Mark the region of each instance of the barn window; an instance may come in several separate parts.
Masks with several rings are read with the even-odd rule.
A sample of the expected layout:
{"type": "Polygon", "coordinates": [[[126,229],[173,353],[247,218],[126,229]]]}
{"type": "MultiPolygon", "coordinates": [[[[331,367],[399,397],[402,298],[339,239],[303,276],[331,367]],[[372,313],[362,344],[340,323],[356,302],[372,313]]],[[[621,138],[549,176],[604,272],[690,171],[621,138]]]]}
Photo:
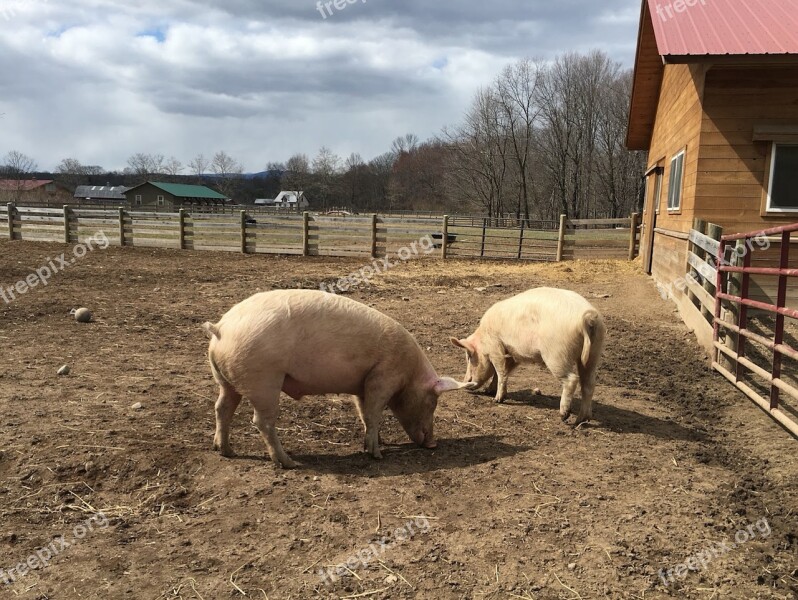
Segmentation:
{"type": "Polygon", "coordinates": [[[160,206],[164,206],[165,204],[165,200],[163,195],[158,195],[157,198],[157,205],[160,206]]]}
{"type": "Polygon", "coordinates": [[[798,144],[784,144],[774,143],[770,163],[770,173],[768,189],[767,210],[777,212],[798,212],[798,144]]]}
{"type": "Polygon", "coordinates": [[[139,206],[142,205],[142,195],[135,195],[135,205],[139,206]]]}
{"type": "Polygon", "coordinates": [[[668,202],[667,207],[668,211],[676,211],[680,210],[681,202],[681,196],[683,177],[684,151],[680,151],[671,161],[670,166],[670,174],[668,196],[668,202]]]}

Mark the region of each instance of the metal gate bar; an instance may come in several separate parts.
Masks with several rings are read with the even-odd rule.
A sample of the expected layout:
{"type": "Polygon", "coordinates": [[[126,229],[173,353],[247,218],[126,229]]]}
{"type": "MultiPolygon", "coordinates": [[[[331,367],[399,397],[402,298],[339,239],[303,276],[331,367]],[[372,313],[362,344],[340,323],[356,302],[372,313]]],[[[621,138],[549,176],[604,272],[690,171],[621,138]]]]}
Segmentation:
{"type": "Polygon", "coordinates": [[[726,235],[721,237],[717,259],[717,272],[713,334],[715,354],[712,366],[752,400],[798,438],[798,424],[790,415],[779,409],[779,393],[783,391],[798,400],[798,388],[781,379],[782,356],[798,359],[798,351],[784,343],[784,316],[798,319],[798,310],[785,307],[788,277],[798,277],[798,269],[789,269],[789,257],[791,233],[798,231],[798,223],[758,231],[726,235]],[[751,252],[745,252],[743,266],[728,265],[725,259],[726,247],[732,242],[775,235],[781,235],[781,244],[778,267],[751,267],[751,252]],[[750,277],[754,274],[771,275],[779,277],[775,304],[750,299],[750,277]],[[772,341],[748,329],[748,308],[757,308],[775,314],[774,334],[772,341]],[[773,352],[770,372],[745,357],[746,343],[749,339],[761,343],[773,352]],[[770,388],[769,398],[764,397],[741,380],[746,369],[768,383],[770,388]],[[729,273],[741,274],[740,296],[723,291],[729,273]],[[738,305],[736,324],[721,319],[722,305],[723,300],[738,305]],[[738,335],[734,350],[720,342],[720,332],[722,328],[738,335]],[[734,373],[719,363],[722,355],[734,363],[734,373]]]}

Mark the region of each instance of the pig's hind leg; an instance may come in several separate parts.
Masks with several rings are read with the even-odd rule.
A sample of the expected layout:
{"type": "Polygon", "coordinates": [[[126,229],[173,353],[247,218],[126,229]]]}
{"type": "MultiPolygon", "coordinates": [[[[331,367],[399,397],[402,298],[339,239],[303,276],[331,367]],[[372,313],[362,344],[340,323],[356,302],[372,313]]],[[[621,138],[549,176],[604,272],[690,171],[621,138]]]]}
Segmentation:
{"type": "Polygon", "coordinates": [[[279,398],[282,383],[281,379],[276,379],[273,386],[262,387],[257,394],[247,395],[254,408],[253,422],[261,434],[265,442],[272,461],[283,468],[294,468],[298,465],[287,454],[283,449],[277,434],[276,425],[279,415],[279,398]]]}
{"type": "Polygon", "coordinates": [[[563,421],[567,420],[571,414],[573,398],[576,388],[579,382],[579,378],[575,373],[571,373],[562,378],[563,384],[560,406],[560,415],[563,421]]]}
{"type": "Polygon", "coordinates": [[[230,427],[233,415],[241,400],[242,396],[225,381],[220,384],[220,392],[219,397],[215,405],[216,423],[216,429],[213,442],[213,450],[219,450],[222,456],[226,457],[230,457],[234,455],[229,441],[230,427]]]}

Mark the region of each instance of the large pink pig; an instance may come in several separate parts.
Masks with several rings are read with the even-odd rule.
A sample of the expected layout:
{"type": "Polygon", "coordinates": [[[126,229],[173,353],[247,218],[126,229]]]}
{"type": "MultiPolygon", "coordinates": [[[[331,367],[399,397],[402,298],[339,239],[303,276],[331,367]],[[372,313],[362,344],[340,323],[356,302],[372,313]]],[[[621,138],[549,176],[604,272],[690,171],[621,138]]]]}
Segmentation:
{"type": "Polygon", "coordinates": [[[347,394],[355,396],[357,409],[365,428],[365,451],[380,459],[379,428],[385,406],[392,410],[412,441],[427,448],[434,448],[433,417],[438,398],[444,392],[472,386],[439,376],[411,334],[395,320],[363,304],[348,298],[315,290],[275,290],[254,295],[231,308],[218,323],[202,325],[210,337],[209,356],[213,376],[221,387],[216,406],[216,429],[213,446],[225,456],[232,456],[229,433],[232,417],[243,396],[254,406],[254,422],[264,438],[272,460],[286,469],[297,466],[282,449],[275,427],[279,413],[280,391],[297,400],[306,395],[347,394]]]}

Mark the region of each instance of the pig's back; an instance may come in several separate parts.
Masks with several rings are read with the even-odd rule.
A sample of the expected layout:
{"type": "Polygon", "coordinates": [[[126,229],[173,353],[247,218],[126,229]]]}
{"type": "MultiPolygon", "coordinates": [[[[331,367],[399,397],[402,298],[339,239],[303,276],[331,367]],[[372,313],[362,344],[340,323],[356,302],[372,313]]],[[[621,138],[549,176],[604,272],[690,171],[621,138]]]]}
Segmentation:
{"type": "Polygon", "coordinates": [[[374,309],[352,299],[316,290],[274,290],[253,295],[231,308],[218,323],[220,342],[225,343],[225,339],[234,341],[239,351],[253,350],[268,351],[273,348],[287,354],[300,349],[305,352],[315,349],[328,354],[335,348],[338,353],[353,354],[374,350],[385,344],[398,345],[416,344],[411,335],[395,320],[374,309]]]}
{"type": "Polygon", "coordinates": [[[509,346],[516,347],[538,347],[556,342],[556,338],[569,333],[582,335],[582,316],[589,310],[595,310],[589,302],[576,292],[556,288],[542,287],[532,289],[496,303],[484,315],[479,327],[487,334],[496,336],[509,346]]]}

